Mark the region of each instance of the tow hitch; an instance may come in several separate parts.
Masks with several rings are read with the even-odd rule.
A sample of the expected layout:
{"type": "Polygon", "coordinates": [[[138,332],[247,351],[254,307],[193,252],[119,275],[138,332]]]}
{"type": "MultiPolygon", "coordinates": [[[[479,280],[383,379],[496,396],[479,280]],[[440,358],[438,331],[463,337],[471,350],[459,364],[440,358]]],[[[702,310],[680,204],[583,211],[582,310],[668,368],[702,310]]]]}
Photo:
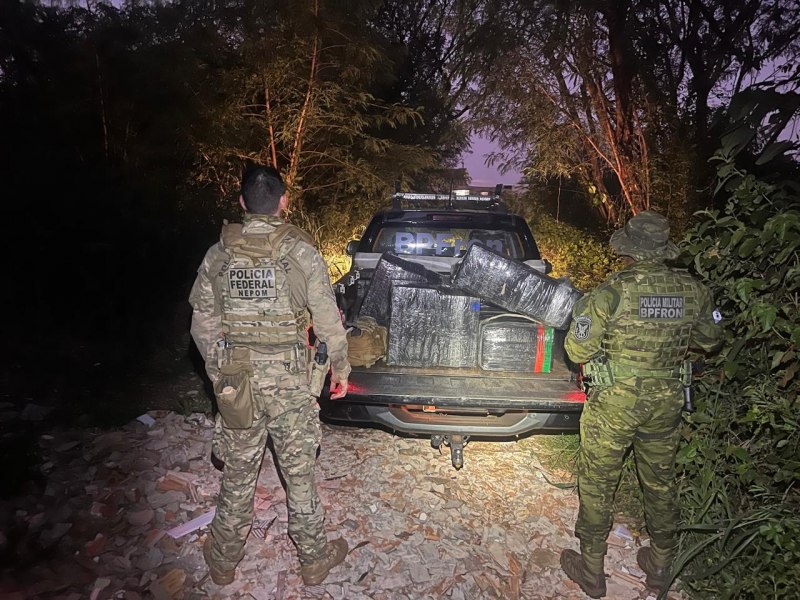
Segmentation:
{"type": "Polygon", "coordinates": [[[431,444],[433,448],[439,449],[443,443],[450,447],[451,461],[453,465],[456,469],[462,469],[464,460],[463,451],[469,440],[469,436],[459,434],[439,435],[431,435],[431,444]]]}

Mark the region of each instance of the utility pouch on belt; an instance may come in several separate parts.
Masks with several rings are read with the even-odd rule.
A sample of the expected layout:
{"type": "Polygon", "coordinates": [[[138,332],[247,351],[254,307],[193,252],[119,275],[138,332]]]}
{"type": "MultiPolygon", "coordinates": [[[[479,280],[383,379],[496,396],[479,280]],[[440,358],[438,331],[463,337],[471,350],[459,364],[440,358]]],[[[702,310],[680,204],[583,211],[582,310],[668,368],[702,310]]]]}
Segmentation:
{"type": "Polygon", "coordinates": [[[316,397],[320,397],[330,366],[330,358],[327,352],[327,347],[325,342],[318,342],[316,348],[316,352],[313,358],[309,363],[308,369],[309,373],[309,385],[310,393],[316,397]]]}
{"type": "Polygon", "coordinates": [[[606,388],[612,386],[614,382],[614,376],[610,365],[605,357],[600,358],[595,358],[590,360],[583,365],[583,370],[584,380],[586,384],[594,388],[606,388]]]}
{"type": "Polygon", "coordinates": [[[219,377],[213,386],[219,411],[225,427],[232,429],[246,429],[252,427],[254,419],[254,403],[251,386],[252,365],[244,363],[221,364],[219,377]]]}

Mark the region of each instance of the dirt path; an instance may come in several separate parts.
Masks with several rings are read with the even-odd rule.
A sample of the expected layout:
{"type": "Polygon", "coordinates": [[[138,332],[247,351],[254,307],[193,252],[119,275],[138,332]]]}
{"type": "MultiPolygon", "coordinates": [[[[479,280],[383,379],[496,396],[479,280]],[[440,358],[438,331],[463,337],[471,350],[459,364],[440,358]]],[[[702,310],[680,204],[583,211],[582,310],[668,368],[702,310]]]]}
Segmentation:
{"type": "MultiPolygon", "coordinates": [[[[295,552],[286,532],[285,494],[267,451],[256,495],[256,522],[234,584],[220,588],[209,580],[200,549],[208,528],[201,527],[175,539],[170,531],[212,510],[221,474],[208,462],[212,424],[202,412],[186,417],[170,411],[154,411],[139,420],[113,431],[70,430],[39,437],[46,483],[0,506],[0,513],[8,525],[0,540],[4,564],[0,598],[129,599],[253,598],[257,600],[298,598],[373,599],[506,599],[585,598],[576,585],[564,578],[557,559],[562,548],[578,548],[572,532],[578,505],[576,492],[547,485],[539,470],[537,437],[513,443],[472,443],[467,448],[464,469],[455,472],[447,452],[440,454],[424,440],[404,439],[379,431],[325,426],[317,476],[330,535],[343,535],[352,548],[344,564],[333,570],[324,585],[306,589],[302,584],[295,552]]],[[[609,598],[634,600],[648,597],[634,560],[639,539],[613,535],[607,565],[609,598]]]]}

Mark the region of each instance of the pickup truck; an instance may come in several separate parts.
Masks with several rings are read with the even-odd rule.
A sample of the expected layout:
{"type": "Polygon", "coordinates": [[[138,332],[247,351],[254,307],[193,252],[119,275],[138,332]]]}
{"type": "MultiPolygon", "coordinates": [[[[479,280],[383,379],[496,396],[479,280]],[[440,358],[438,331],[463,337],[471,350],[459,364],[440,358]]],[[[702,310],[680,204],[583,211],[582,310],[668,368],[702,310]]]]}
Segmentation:
{"type": "MultiPolygon", "coordinates": [[[[431,438],[432,447],[449,446],[453,467],[463,467],[464,447],[470,439],[511,439],[535,432],[571,432],[577,430],[585,395],[579,383],[576,368],[568,363],[563,350],[564,331],[555,331],[548,372],[505,370],[501,361],[486,371],[479,365],[469,369],[435,366],[391,366],[385,357],[369,367],[353,366],[346,397],[338,400],[320,399],[323,420],[339,424],[363,424],[382,427],[393,432],[431,438]]],[[[346,251],[352,258],[352,268],[333,285],[346,327],[354,326],[377,265],[384,253],[418,264],[440,275],[446,286],[456,264],[463,258],[469,246],[477,240],[510,259],[521,261],[542,273],[550,272],[550,264],[541,257],[533,236],[524,219],[509,213],[500,199],[501,185],[490,195],[414,194],[395,192],[392,207],[374,215],[361,238],[348,243],[346,251]],[[404,208],[409,201],[417,204],[440,205],[434,208],[404,208]]],[[[500,319],[516,320],[516,315],[480,300],[480,323],[500,319]]],[[[483,363],[492,362],[484,347],[483,363]]]]}

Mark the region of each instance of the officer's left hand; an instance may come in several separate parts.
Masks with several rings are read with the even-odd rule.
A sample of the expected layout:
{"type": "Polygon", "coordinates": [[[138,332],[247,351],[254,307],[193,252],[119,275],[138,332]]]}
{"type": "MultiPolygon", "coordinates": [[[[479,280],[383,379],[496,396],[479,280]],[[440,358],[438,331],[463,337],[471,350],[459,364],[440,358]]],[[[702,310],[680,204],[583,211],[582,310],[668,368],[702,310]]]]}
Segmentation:
{"type": "Polygon", "coordinates": [[[332,376],[330,386],[330,399],[333,400],[342,398],[346,396],[348,385],[348,377],[340,378],[332,376]]]}

